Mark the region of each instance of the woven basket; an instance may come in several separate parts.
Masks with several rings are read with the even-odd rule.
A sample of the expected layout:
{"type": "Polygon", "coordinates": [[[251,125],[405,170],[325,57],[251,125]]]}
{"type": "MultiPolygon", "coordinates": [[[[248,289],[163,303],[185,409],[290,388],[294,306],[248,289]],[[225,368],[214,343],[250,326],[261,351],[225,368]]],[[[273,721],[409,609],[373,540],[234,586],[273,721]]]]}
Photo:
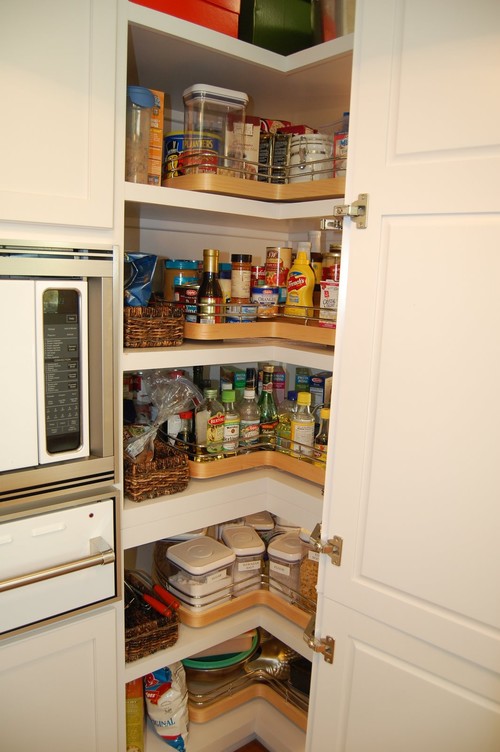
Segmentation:
{"type": "Polygon", "coordinates": [[[174,304],[166,303],[157,303],[147,306],[125,306],[124,311],[124,346],[128,348],[167,347],[183,345],[184,317],[182,309],[174,304]]]}
{"type": "Polygon", "coordinates": [[[178,631],[179,619],[175,610],[170,617],[162,616],[153,609],[146,611],[138,602],[134,601],[125,608],[125,656],[126,662],[134,661],[158,651],[173,646],[178,638],[178,631]]]}
{"type": "Polygon", "coordinates": [[[135,463],[125,455],[124,462],[124,482],[125,496],[136,502],[164,495],[169,495],[182,491],[187,487],[189,480],[189,466],[186,454],[156,437],[154,444],[154,460],[147,462],[135,463]]]}

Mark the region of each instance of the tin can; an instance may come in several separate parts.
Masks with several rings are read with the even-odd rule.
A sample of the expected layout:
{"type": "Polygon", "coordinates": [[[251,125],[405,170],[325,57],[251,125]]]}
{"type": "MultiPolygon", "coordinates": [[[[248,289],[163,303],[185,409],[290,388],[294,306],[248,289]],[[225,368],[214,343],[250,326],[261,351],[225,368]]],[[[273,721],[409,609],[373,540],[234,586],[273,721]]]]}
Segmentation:
{"type": "Polygon", "coordinates": [[[176,289],[176,299],[182,305],[186,322],[197,323],[197,299],[199,284],[184,284],[178,286],[176,289]]]}
{"type": "Polygon", "coordinates": [[[266,254],[265,277],[265,282],[267,286],[271,286],[286,287],[287,283],[288,274],[291,267],[292,252],[292,248],[286,247],[266,247],[266,254]]]}
{"type": "Polygon", "coordinates": [[[182,172],[179,162],[180,155],[184,148],[184,132],[172,132],[165,135],[164,140],[164,153],[163,176],[164,180],[179,176],[182,172]]]}
{"type": "Polygon", "coordinates": [[[249,323],[256,320],[258,307],[256,303],[248,303],[244,304],[233,304],[228,306],[228,312],[225,319],[227,323],[249,323]]]}
{"type": "Polygon", "coordinates": [[[251,288],[256,287],[260,287],[265,285],[266,272],[265,265],[257,265],[251,267],[251,288]]]}
{"type": "Polygon", "coordinates": [[[257,318],[267,318],[277,316],[279,311],[279,287],[275,286],[263,286],[251,288],[251,298],[252,302],[257,304],[257,318]]]}
{"type": "Polygon", "coordinates": [[[219,156],[221,152],[221,139],[212,133],[194,134],[185,133],[184,138],[184,148],[180,157],[180,166],[184,174],[213,173],[217,173],[219,156]]]}

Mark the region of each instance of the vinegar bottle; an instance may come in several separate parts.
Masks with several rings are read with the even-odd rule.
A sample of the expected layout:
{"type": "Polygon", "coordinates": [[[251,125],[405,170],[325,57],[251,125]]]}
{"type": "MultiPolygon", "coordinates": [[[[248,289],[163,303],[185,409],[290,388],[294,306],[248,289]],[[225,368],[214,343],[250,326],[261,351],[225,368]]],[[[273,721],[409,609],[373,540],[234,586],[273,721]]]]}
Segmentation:
{"type": "Polygon", "coordinates": [[[235,405],[235,389],[228,389],[221,392],[221,398],[224,409],[223,440],[223,449],[225,453],[236,453],[239,444],[241,416],[235,405]]]}
{"type": "Polygon", "coordinates": [[[297,396],[297,407],[291,418],[291,455],[297,457],[301,455],[309,456],[313,456],[314,433],[315,422],[314,417],[310,412],[311,396],[309,392],[299,392],[297,396]]]}
{"type": "Polygon", "coordinates": [[[293,415],[296,409],[297,403],[297,392],[290,390],[286,399],[281,402],[278,409],[278,425],[276,429],[276,440],[277,448],[282,452],[286,454],[290,454],[291,423],[293,415]]]}
{"type": "Polygon", "coordinates": [[[330,408],[321,408],[320,413],[320,423],[318,432],[315,437],[314,442],[314,457],[323,467],[326,462],[328,443],[329,426],[330,416],[330,408]]]}
{"type": "Polygon", "coordinates": [[[203,249],[203,273],[197,297],[197,322],[205,324],[222,323],[223,319],[222,313],[223,295],[218,276],[218,265],[219,251],[215,249],[203,249]]]}
{"type": "Polygon", "coordinates": [[[311,317],[314,311],[313,306],[313,295],[315,283],[315,275],[307,258],[307,254],[303,251],[299,251],[288,275],[286,304],[284,311],[285,315],[300,317],[311,317]]]}
{"type": "Polygon", "coordinates": [[[247,382],[244,392],[243,400],[239,403],[240,421],[240,446],[247,447],[258,444],[260,427],[260,411],[255,398],[255,389],[253,383],[249,386],[247,382]]]}

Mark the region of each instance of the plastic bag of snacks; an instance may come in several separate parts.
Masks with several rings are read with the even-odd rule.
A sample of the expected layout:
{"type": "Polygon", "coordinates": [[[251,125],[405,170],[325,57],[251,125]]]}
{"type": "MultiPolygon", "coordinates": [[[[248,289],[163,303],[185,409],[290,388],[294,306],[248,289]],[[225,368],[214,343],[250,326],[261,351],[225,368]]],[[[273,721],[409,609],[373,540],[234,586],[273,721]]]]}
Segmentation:
{"type": "Polygon", "coordinates": [[[157,734],[165,741],[167,745],[179,752],[186,752],[189,722],[187,700],[187,687],[184,667],[181,662],[177,662],[149,674],[144,677],[144,685],[147,714],[153,725],[157,734]]]}

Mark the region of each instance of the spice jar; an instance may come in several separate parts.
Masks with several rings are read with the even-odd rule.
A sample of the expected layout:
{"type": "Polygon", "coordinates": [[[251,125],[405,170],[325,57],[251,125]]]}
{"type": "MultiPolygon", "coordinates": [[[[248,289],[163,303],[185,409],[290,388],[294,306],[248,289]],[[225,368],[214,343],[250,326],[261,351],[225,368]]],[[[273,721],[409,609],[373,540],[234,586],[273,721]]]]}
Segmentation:
{"type": "Polygon", "coordinates": [[[251,281],[252,258],[251,254],[231,254],[231,303],[250,303],[251,281]]]}

